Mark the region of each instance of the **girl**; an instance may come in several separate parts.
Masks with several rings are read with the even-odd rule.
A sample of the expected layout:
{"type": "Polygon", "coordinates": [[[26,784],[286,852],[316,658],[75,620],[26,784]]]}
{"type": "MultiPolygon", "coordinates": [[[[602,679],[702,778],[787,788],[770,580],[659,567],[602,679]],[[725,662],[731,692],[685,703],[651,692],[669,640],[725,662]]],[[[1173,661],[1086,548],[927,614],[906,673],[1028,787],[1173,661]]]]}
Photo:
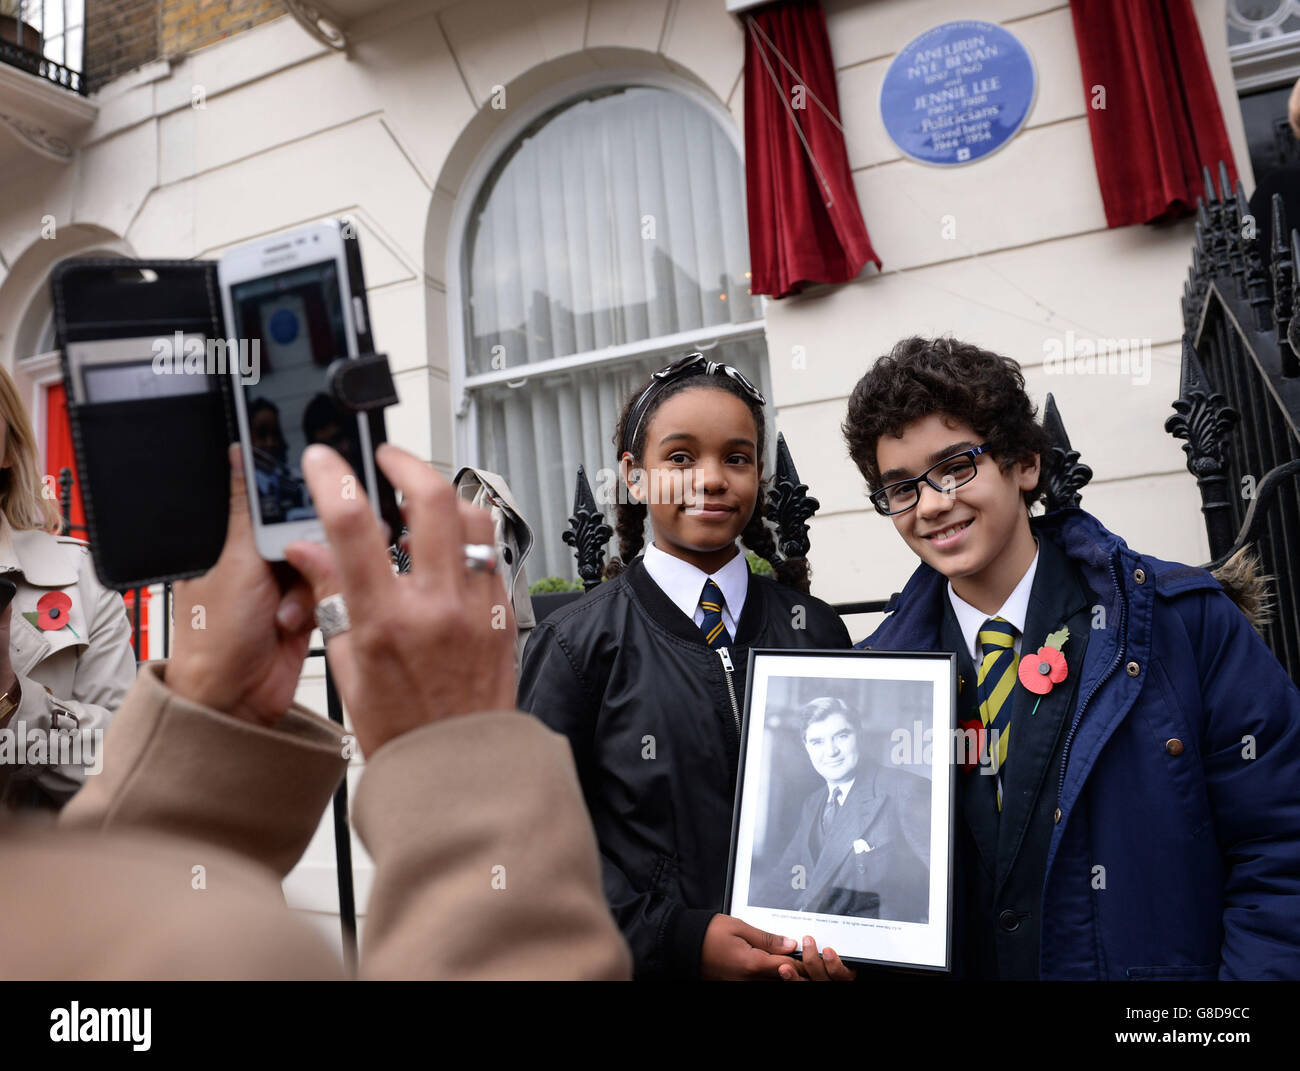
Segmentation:
{"type": "Polygon", "coordinates": [[[748,648],[753,647],[845,648],[849,634],[832,608],[810,596],[806,561],[776,561],[775,540],[763,517],[764,398],[739,371],[692,354],[653,374],[648,387],[628,399],[615,432],[621,479],[617,521],[620,554],[606,567],[607,582],[535,627],[522,661],[519,706],[569,737],[601,850],[606,897],[633,954],[637,978],[775,977],[795,945],[721,914],[728,860],[748,648]],[[738,541],[773,564],[781,583],[750,573],[738,541]],[[654,537],[640,558],[647,509],[654,537]]]}

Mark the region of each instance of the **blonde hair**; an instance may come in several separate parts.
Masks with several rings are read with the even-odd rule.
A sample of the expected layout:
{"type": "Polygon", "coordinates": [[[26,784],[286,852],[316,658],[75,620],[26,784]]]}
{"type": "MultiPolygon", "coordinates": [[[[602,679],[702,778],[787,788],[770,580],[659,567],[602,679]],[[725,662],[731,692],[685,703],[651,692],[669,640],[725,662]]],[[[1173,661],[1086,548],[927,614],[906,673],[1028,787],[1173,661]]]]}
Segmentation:
{"type": "Polygon", "coordinates": [[[5,426],[3,458],[6,467],[0,470],[0,511],[14,530],[36,529],[54,533],[60,531],[61,519],[54,502],[42,494],[43,484],[34,431],[27,410],[9,373],[0,366],[0,416],[5,426]]]}
{"type": "Polygon", "coordinates": [[[1296,137],[1300,140],[1300,78],[1294,85],[1288,103],[1288,117],[1291,128],[1296,137]]]}

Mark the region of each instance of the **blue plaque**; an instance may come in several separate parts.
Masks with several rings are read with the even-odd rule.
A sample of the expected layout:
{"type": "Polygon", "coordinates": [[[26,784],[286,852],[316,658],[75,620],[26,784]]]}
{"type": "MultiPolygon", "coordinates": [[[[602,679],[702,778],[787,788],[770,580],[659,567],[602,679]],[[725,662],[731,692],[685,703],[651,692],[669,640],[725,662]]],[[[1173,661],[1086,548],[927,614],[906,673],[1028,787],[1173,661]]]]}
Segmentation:
{"type": "Polygon", "coordinates": [[[1036,74],[1032,60],[1022,43],[1004,28],[984,21],[964,20],[942,24],[913,39],[894,59],[886,73],[881,90],[881,110],[885,128],[896,145],[907,156],[920,162],[942,166],[958,166],[976,161],[1004,146],[1018,131],[1028,117],[1036,92],[1036,74]]]}

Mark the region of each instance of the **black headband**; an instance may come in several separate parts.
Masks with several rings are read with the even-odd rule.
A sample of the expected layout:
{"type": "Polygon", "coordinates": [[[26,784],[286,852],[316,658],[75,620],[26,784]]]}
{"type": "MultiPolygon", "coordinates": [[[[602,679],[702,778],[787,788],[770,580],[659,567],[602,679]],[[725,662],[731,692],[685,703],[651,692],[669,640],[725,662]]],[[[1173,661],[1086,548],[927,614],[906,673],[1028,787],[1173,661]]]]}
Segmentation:
{"type": "Polygon", "coordinates": [[[631,453],[642,423],[654,402],[670,384],[685,378],[701,375],[726,375],[743,388],[746,393],[761,405],[765,405],[765,398],[749,379],[732,366],[708,360],[699,352],[689,354],[653,373],[650,382],[633,404],[628,414],[619,456],[621,461],[623,453],[631,453]]]}

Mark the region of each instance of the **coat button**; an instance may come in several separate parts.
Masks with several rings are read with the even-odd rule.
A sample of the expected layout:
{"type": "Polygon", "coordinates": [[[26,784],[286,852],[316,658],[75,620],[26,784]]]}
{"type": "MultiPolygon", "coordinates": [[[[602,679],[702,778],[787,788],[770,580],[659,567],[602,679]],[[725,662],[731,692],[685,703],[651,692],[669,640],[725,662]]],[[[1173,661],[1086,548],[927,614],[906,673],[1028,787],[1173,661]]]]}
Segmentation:
{"type": "Polygon", "coordinates": [[[1178,756],[1182,754],[1184,750],[1184,746],[1181,740],[1177,738],[1171,738],[1165,742],[1165,748],[1168,754],[1172,756],[1178,756]]]}
{"type": "Polygon", "coordinates": [[[1126,666],[1126,671],[1130,677],[1137,677],[1140,672],[1140,665],[1135,661],[1129,661],[1126,666]]]}
{"type": "Polygon", "coordinates": [[[1007,932],[1013,932],[1019,928],[1020,922],[1015,912],[1009,909],[1001,912],[998,920],[1000,928],[1007,932]]]}
{"type": "Polygon", "coordinates": [[[1059,824],[1062,818],[1062,812],[1059,807],[1055,809],[1054,816],[1054,824],[1059,824]]]}
{"type": "Polygon", "coordinates": [[[1140,585],[1145,583],[1146,577],[1145,571],[1138,567],[1134,572],[1134,580],[1140,585]]]}

